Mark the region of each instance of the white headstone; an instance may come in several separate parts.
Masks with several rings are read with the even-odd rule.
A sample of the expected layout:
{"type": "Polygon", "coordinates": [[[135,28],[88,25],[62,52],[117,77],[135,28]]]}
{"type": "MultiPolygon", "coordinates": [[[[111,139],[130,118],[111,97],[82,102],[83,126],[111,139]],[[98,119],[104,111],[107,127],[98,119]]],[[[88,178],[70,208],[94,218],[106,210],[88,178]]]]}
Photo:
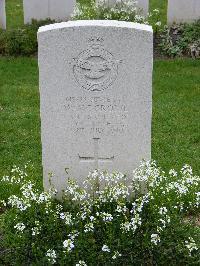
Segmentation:
{"type": "Polygon", "coordinates": [[[168,0],[168,24],[185,22],[191,22],[195,20],[200,19],[200,0],[168,0]]]}
{"type": "Polygon", "coordinates": [[[38,32],[41,118],[42,150],[44,178],[44,187],[49,188],[49,180],[48,173],[52,172],[54,176],[52,182],[60,192],[66,185],[66,180],[69,176],[77,179],[81,185],[83,179],[87,176],[90,170],[99,169],[115,170],[127,173],[130,177],[133,170],[139,163],[141,159],[151,159],[151,124],[152,90],[153,39],[152,27],[146,25],[115,21],[70,21],[70,22],[55,24],[41,27],[38,32]],[[67,177],[64,169],[69,168],[67,177]]]}
{"type": "Polygon", "coordinates": [[[31,23],[32,19],[41,20],[43,20],[49,18],[53,20],[60,21],[64,20],[65,21],[68,19],[73,12],[75,6],[76,0],[27,0],[23,0],[24,12],[24,23],[31,23]]]}
{"type": "Polygon", "coordinates": [[[142,9],[144,14],[147,14],[149,10],[149,0],[137,0],[138,2],[138,7],[142,9]]]}
{"type": "Polygon", "coordinates": [[[5,4],[5,0],[0,0],[0,28],[5,29],[6,29],[6,15],[5,4]]]}
{"type": "MultiPolygon", "coordinates": [[[[149,0],[133,0],[132,1],[136,1],[137,3],[138,8],[141,9],[142,13],[142,14],[147,15],[149,8],[149,0]]],[[[101,3],[99,2],[103,3],[103,2],[109,6],[110,6],[110,7],[115,5],[116,3],[120,3],[120,1],[122,2],[131,1],[131,0],[96,0],[96,3],[101,3]]]]}

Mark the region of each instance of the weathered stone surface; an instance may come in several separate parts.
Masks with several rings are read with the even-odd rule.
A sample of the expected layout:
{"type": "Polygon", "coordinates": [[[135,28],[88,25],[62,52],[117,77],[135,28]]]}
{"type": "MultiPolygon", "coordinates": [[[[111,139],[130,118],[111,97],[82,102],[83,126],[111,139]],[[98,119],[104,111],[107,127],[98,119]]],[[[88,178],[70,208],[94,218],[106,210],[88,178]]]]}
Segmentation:
{"type": "Polygon", "coordinates": [[[49,17],[57,21],[62,20],[67,20],[65,19],[69,18],[73,11],[76,3],[76,0],[49,0],[49,17]]]}
{"type": "Polygon", "coordinates": [[[142,9],[144,14],[147,14],[149,10],[149,0],[138,0],[138,7],[142,9]]]}
{"type": "MultiPolygon", "coordinates": [[[[144,15],[147,15],[149,8],[149,0],[137,0],[137,4],[138,8],[142,9],[141,10],[144,15]]],[[[121,2],[118,0],[96,0],[96,3],[104,2],[106,4],[111,7],[112,6],[114,6],[117,2],[121,2]]],[[[122,0],[123,2],[127,1],[131,1],[129,0],[122,0]]]]}
{"type": "Polygon", "coordinates": [[[38,31],[41,115],[42,151],[45,189],[49,187],[48,173],[53,172],[54,176],[52,182],[60,192],[66,185],[66,180],[69,176],[74,177],[81,183],[90,170],[98,169],[105,170],[118,170],[131,176],[132,171],[142,159],[151,159],[151,127],[152,87],[153,39],[151,26],[125,22],[111,21],[73,21],[75,22],[60,23],[41,27],[38,31]],[[68,175],[64,170],[69,167],[68,175]]]}
{"type": "Polygon", "coordinates": [[[177,23],[184,22],[191,22],[195,20],[200,19],[200,0],[168,0],[168,24],[171,24],[175,22],[177,23]]]}
{"type": "Polygon", "coordinates": [[[64,20],[66,21],[70,16],[73,11],[75,6],[76,0],[69,0],[71,1],[65,0],[23,0],[24,12],[24,22],[26,23],[30,23],[33,19],[40,20],[48,18],[58,21],[64,20]]]}
{"type": "Polygon", "coordinates": [[[5,0],[0,0],[0,28],[5,29],[6,29],[6,15],[5,4],[5,0]]]}

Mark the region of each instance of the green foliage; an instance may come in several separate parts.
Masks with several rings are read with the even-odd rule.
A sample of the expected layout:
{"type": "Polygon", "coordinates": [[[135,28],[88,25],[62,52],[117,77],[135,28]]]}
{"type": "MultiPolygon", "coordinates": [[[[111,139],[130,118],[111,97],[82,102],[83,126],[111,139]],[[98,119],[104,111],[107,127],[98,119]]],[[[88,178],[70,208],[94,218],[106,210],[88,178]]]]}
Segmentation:
{"type": "Polygon", "coordinates": [[[162,53],[168,56],[174,57],[177,56],[190,55],[194,57],[196,57],[192,53],[194,51],[195,53],[195,47],[196,49],[196,55],[200,57],[200,20],[197,21],[193,23],[189,24],[186,24],[188,23],[178,25],[174,25],[169,28],[167,27],[166,26],[161,34],[161,39],[160,48],[162,53]]]}
{"type": "MultiPolygon", "coordinates": [[[[112,8],[107,7],[103,4],[97,6],[94,1],[84,0],[86,1],[78,1],[77,7],[73,15],[73,19],[101,19],[121,20],[142,23],[153,25],[154,33],[161,32],[161,38],[158,38],[159,46],[159,51],[166,56],[171,57],[190,55],[194,58],[200,57],[200,22],[198,21],[192,24],[186,24],[173,26],[169,28],[163,26],[166,20],[166,7],[167,1],[163,1],[157,2],[157,0],[151,0],[150,5],[151,12],[146,18],[142,16],[140,10],[136,12],[134,1],[131,1],[131,5],[125,3],[116,5],[116,7],[112,8]]],[[[37,31],[39,27],[46,24],[53,23],[53,21],[47,20],[38,22],[34,21],[31,25],[24,25],[18,28],[21,24],[22,19],[21,10],[22,4],[21,0],[17,0],[17,2],[11,1],[7,4],[8,17],[9,15],[8,23],[9,25],[13,23],[12,27],[8,27],[7,31],[0,30],[0,55],[10,55],[14,56],[23,55],[28,56],[37,54],[37,31]],[[12,15],[15,19],[11,19],[12,15]],[[15,12],[17,16],[14,16],[15,12]],[[19,22],[16,18],[19,18],[19,22]]]]}
{"type": "Polygon", "coordinates": [[[5,31],[1,29],[0,30],[0,54],[5,54],[6,42],[6,31],[5,31]]]}
{"type": "Polygon", "coordinates": [[[46,193],[39,189],[29,180],[25,171],[15,167],[9,176],[5,176],[1,181],[2,185],[16,186],[18,191],[15,195],[11,195],[3,200],[0,205],[8,208],[1,218],[1,223],[3,227],[3,248],[10,251],[4,253],[3,261],[12,265],[48,265],[52,264],[63,265],[146,265],[161,265],[165,264],[176,265],[186,265],[200,262],[200,230],[197,226],[184,221],[184,217],[190,213],[197,214],[200,206],[200,177],[194,175],[190,166],[185,165],[178,174],[175,170],[170,170],[169,174],[164,173],[154,162],[144,162],[133,172],[132,184],[127,185],[126,177],[122,174],[93,171],[86,179],[82,188],[77,185],[75,181],[68,180],[62,203],[53,198],[57,191],[52,188],[46,193]],[[149,191],[145,194],[141,194],[141,186],[144,187],[144,181],[149,191]]]}
{"type": "Polygon", "coordinates": [[[149,5],[150,11],[155,10],[153,9],[158,9],[160,12],[160,19],[162,23],[162,25],[166,25],[167,21],[167,10],[168,0],[149,0],[149,5]]]}
{"type": "MultiPolygon", "coordinates": [[[[55,22],[48,19],[43,21],[35,21],[33,20],[31,24],[21,26],[20,28],[11,28],[6,31],[0,31],[0,55],[22,56],[26,56],[35,55],[37,52],[37,31],[39,27],[48,24],[54,23],[55,22]]],[[[76,19],[110,19],[119,20],[132,21],[142,23],[148,23],[145,17],[141,16],[139,11],[139,13],[135,11],[135,6],[126,6],[126,4],[121,5],[117,5],[115,9],[108,8],[101,6],[97,8],[93,2],[88,4],[78,4],[77,9],[73,18],[76,19]]],[[[155,10],[148,16],[149,23],[151,23],[156,31],[160,28],[159,15],[159,10],[155,10]]]]}
{"type": "Polygon", "coordinates": [[[4,55],[11,55],[15,56],[19,55],[23,55],[27,56],[36,54],[38,46],[37,45],[37,32],[39,27],[48,24],[52,23],[54,22],[48,19],[47,20],[39,21],[35,21],[33,20],[31,24],[25,25],[22,28],[12,29],[5,31],[0,31],[0,53],[4,55]]]}

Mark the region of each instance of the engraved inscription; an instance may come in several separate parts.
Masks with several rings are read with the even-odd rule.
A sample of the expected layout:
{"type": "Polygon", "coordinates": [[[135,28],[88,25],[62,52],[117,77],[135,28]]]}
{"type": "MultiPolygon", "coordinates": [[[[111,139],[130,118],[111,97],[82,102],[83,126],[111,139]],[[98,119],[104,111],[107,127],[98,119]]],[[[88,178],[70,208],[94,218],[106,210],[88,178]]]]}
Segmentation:
{"type": "Polygon", "coordinates": [[[67,112],[68,118],[71,123],[71,131],[75,134],[89,134],[93,136],[93,137],[98,136],[98,137],[114,135],[120,135],[124,134],[128,132],[128,120],[129,116],[127,107],[125,103],[127,102],[127,97],[122,95],[121,97],[114,97],[98,96],[91,97],[81,96],[67,97],[64,103],[64,107],[67,112]]]}
{"type": "Polygon", "coordinates": [[[101,161],[113,162],[114,158],[114,156],[110,157],[100,157],[99,154],[99,138],[93,138],[94,142],[94,155],[90,157],[87,157],[78,155],[80,160],[80,162],[93,162],[94,164],[94,168],[97,169],[99,168],[99,164],[98,166],[99,161],[103,162],[101,161]]]}
{"type": "Polygon", "coordinates": [[[115,60],[113,55],[109,52],[104,49],[103,44],[103,38],[94,37],[89,40],[89,48],[81,52],[78,57],[73,59],[73,72],[75,77],[77,81],[81,86],[83,88],[89,91],[102,91],[109,87],[116,79],[118,72],[118,66],[121,60],[115,60]]]}

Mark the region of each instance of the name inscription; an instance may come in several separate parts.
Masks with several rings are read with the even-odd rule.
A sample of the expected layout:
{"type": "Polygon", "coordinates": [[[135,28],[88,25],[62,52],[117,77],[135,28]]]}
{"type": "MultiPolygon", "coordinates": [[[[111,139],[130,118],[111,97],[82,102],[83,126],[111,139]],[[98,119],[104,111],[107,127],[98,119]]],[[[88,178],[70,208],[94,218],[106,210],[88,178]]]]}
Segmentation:
{"type": "Polygon", "coordinates": [[[128,112],[126,104],[127,100],[126,96],[117,97],[95,96],[91,97],[85,96],[70,96],[65,98],[64,107],[67,112],[67,115],[71,125],[71,129],[74,134],[90,134],[94,137],[125,134],[128,130],[128,112]]]}

